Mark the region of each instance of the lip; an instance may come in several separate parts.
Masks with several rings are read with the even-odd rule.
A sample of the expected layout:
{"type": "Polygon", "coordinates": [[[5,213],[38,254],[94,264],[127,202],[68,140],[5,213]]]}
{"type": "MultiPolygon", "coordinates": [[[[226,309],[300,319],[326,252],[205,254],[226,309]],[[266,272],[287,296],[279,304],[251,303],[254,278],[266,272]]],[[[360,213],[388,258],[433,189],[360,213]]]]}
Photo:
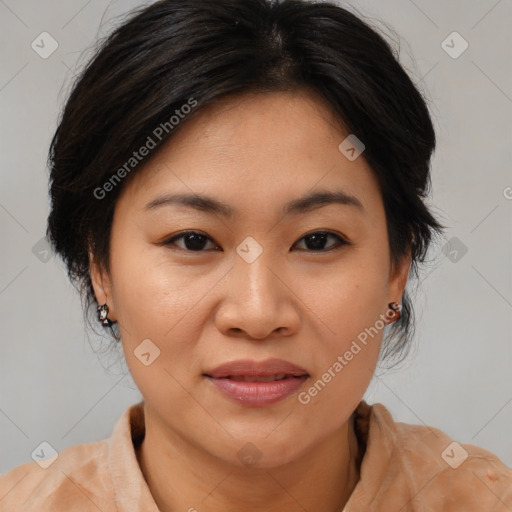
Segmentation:
{"type": "Polygon", "coordinates": [[[212,370],[205,372],[205,375],[215,378],[222,378],[232,376],[268,376],[272,375],[283,374],[295,376],[308,375],[308,372],[303,368],[284,360],[275,359],[269,359],[259,362],[251,360],[239,360],[225,363],[212,370]]]}
{"type": "Polygon", "coordinates": [[[234,400],[241,405],[249,407],[261,407],[274,404],[282,400],[297,391],[310,376],[305,369],[286,361],[278,359],[268,359],[260,362],[249,360],[241,360],[225,363],[203,374],[221,393],[234,400]],[[265,381],[266,382],[234,380],[229,377],[247,378],[269,377],[274,375],[285,376],[281,380],[265,381]]]}

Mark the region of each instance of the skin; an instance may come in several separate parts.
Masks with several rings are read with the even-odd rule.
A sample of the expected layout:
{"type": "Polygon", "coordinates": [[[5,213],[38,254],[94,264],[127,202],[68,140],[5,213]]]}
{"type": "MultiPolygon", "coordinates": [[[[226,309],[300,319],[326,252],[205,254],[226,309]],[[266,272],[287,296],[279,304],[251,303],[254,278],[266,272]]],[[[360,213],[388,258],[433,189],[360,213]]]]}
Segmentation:
{"type": "Polygon", "coordinates": [[[351,418],[375,371],[382,338],[382,329],[308,404],[299,403],[297,393],[267,407],[244,407],[219,392],[202,374],[225,362],[241,359],[263,360],[274,356],[304,367],[311,376],[299,391],[308,390],[366,328],[373,326],[392,301],[401,302],[410,266],[410,258],[405,256],[395,268],[391,265],[384,208],[376,177],[362,156],[351,162],[337,148],[347,135],[326,105],[309,91],[236,95],[197,111],[181,124],[173,137],[125,186],[115,208],[111,239],[110,273],[97,266],[91,254],[91,275],[98,304],[108,303],[110,320],[118,321],[127,365],[144,399],[146,436],[136,456],[152,494],[161,512],[178,511],[341,511],[360,477],[354,459],[358,451],[351,418]],[[232,219],[182,206],[166,205],[145,212],[145,205],[163,193],[207,194],[237,209],[232,219]],[[299,215],[283,216],[284,203],[319,189],[342,190],[357,197],[364,208],[333,203],[299,215]],[[162,351],[148,367],[133,354],[143,339],[149,338],[162,351]],[[253,237],[264,251],[250,264],[235,251],[247,236],[253,237]],[[166,246],[161,242],[188,229],[208,235],[199,251],[183,237],[166,246]],[[335,233],[349,241],[351,245],[339,245],[336,236],[328,236],[319,249],[305,236],[321,230],[335,233]],[[250,468],[236,454],[250,441],[262,457],[250,468]]]}

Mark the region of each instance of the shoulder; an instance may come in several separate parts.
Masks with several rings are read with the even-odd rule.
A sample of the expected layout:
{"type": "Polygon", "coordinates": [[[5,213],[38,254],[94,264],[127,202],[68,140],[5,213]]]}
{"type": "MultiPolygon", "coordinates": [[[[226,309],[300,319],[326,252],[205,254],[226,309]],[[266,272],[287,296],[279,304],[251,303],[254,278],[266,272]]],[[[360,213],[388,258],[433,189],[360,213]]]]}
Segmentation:
{"type": "Polygon", "coordinates": [[[466,511],[481,510],[484,504],[489,511],[512,511],[512,470],[494,454],[476,445],[458,442],[439,429],[424,425],[414,425],[394,421],[388,410],[381,403],[371,406],[374,423],[381,429],[390,449],[390,454],[397,464],[405,477],[405,482],[420,499],[426,499],[432,510],[459,510],[460,505],[466,505],[466,511]]]}
{"type": "Polygon", "coordinates": [[[112,486],[107,468],[108,464],[108,444],[106,440],[71,446],[61,451],[53,462],[45,468],[45,463],[29,462],[16,467],[0,477],[0,510],[15,510],[19,512],[27,512],[49,510],[56,512],[63,510],[97,511],[105,502],[105,495],[112,486]]]}

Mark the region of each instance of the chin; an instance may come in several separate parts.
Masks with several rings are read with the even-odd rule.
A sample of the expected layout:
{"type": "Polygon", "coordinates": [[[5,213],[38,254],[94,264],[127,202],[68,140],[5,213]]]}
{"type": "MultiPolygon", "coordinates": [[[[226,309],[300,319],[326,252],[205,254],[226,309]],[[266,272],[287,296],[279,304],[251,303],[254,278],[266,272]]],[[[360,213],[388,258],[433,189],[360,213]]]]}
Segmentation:
{"type": "MultiPolygon", "coordinates": [[[[272,435],[267,438],[261,437],[261,430],[259,436],[246,436],[233,440],[230,452],[230,456],[228,462],[240,468],[255,469],[272,469],[292,463],[301,457],[308,448],[299,443],[297,439],[292,438],[288,436],[285,440],[278,437],[272,440],[272,435]]],[[[225,452],[219,454],[219,458],[225,458],[225,452]]]]}

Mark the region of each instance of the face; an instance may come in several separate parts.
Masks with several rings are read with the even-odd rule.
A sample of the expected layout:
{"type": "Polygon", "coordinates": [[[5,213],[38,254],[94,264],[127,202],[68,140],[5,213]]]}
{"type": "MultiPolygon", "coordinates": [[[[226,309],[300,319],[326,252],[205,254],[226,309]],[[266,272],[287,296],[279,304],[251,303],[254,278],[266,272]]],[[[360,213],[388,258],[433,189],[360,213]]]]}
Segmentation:
{"type": "Polygon", "coordinates": [[[349,134],[342,130],[320,99],[306,93],[277,92],[233,97],[198,111],[181,125],[173,138],[126,185],[116,205],[111,236],[110,274],[91,264],[91,273],[98,302],[110,305],[109,319],[118,321],[127,364],[147,406],[147,422],[154,422],[171,437],[233,464],[242,464],[238,451],[251,441],[263,455],[260,465],[270,467],[296,459],[343,428],[370,383],[377,361],[389,302],[401,300],[409,268],[408,258],[395,268],[391,267],[384,206],[375,176],[362,155],[351,161],[337,148],[349,134]],[[255,369],[287,375],[277,383],[277,375],[266,377],[273,382],[240,382],[235,373],[249,374],[251,366],[230,366],[231,377],[214,376],[218,366],[243,360],[262,363],[275,358],[295,365],[294,369],[264,365],[255,369]],[[338,201],[299,201],[305,197],[323,193],[338,194],[338,201]],[[190,195],[196,203],[170,201],[170,195],[190,195]],[[206,195],[212,202],[196,200],[206,195]]]}

